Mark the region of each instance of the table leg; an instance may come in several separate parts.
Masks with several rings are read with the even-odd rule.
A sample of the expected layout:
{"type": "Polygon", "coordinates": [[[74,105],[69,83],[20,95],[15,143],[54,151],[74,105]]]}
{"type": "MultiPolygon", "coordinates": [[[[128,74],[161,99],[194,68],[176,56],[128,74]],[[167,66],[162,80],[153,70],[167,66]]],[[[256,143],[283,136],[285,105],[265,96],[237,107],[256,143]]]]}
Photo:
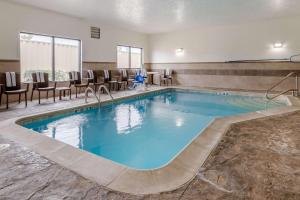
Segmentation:
{"type": "Polygon", "coordinates": [[[151,78],[151,83],[153,86],[154,82],[154,75],[152,73],[151,78]]]}

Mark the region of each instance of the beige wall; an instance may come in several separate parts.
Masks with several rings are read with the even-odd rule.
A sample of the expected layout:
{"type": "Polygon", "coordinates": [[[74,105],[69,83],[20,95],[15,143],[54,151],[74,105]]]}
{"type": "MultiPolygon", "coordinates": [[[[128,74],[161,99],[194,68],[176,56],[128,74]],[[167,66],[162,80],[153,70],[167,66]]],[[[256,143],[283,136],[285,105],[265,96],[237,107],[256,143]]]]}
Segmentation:
{"type": "MultiPolygon", "coordinates": [[[[174,83],[178,85],[204,87],[215,88],[233,89],[256,90],[264,91],[281,79],[290,72],[293,71],[300,73],[300,63],[278,62],[272,62],[270,63],[184,63],[162,64],[151,64],[151,69],[154,71],[158,71],[162,72],[164,69],[169,68],[173,70],[174,83]]],[[[295,86],[293,77],[291,79],[278,87],[277,90],[287,89],[295,86]]],[[[156,83],[158,83],[158,78],[156,78],[156,83]]]]}
{"type": "Polygon", "coordinates": [[[108,25],[104,23],[95,21],[87,21],[82,19],[44,10],[12,3],[5,1],[0,1],[0,22],[1,26],[0,35],[0,59],[19,60],[19,32],[30,32],[58,36],[83,40],[82,41],[82,50],[83,61],[104,62],[116,62],[117,58],[117,45],[124,45],[140,47],[144,49],[145,55],[145,61],[148,62],[148,42],[146,34],[139,33],[108,25]],[[90,38],[90,26],[101,27],[101,39],[94,39],[90,38]]]}
{"type": "MultiPolygon", "coordinates": [[[[233,24],[225,26],[207,26],[199,28],[149,35],[149,41],[150,63],[179,63],[202,62],[224,62],[232,60],[265,59],[275,59],[288,58],[294,54],[300,53],[300,25],[299,27],[300,15],[292,18],[275,19],[243,24],[233,24]],[[274,42],[283,42],[285,48],[279,49],[273,48],[274,42]],[[176,48],[184,48],[184,55],[176,55],[176,48]]],[[[297,60],[300,61],[300,56],[297,60]]]]}
{"type": "MultiPolygon", "coordinates": [[[[300,53],[300,26],[295,25],[300,21],[300,15],[290,18],[273,19],[256,22],[241,24],[234,24],[223,26],[208,26],[192,29],[175,31],[167,33],[160,33],[149,35],[149,59],[151,63],[151,69],[161,71],[166,68],[170,68],[174,70],[173,76],[176,84],[186,86],[209,87],[217,88],[234,89],[257,90],[264,91],[291,71],[296,71],[300,70],[300,63],[279,62],[259,63],[228,63],[225,61],[238,60],[275,59],[283,59],[288,58],[294,54],[300,53]],[[283,42],[285,48],[277,49],[273,48],[274,42],[283,42]],[[176,55],[176,49],[183,48],[185,52],[181,55],[176,55]]],[[[288,88],[294,86],[294,80],[289,80],[279,87],[277,90],[288,88]]],[[[300,55],[295,59],[300,62],[300,55]]],[[[160,80],[155,77],[156,83],[160,80]]]]}

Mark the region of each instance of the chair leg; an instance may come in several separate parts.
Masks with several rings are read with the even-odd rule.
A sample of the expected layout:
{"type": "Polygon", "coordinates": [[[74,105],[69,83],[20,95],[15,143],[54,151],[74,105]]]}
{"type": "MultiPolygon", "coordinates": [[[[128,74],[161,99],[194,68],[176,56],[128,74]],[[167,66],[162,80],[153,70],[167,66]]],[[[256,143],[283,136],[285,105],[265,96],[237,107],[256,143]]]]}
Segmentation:
{"type": "Polygon", "coordinates": [[[2,103],[2,91],[0,94],[0,107],[2,103]]]}
{"type": "Polygon", "coordinates": [[[25,105],[27,108],[27,92],[23,94],[25,94],[25,105]]]}
{"type": "Polygon", "coordinates": [[[21,102],[21,92],[19,95],[18,103],[20,104],[21,102]]]}
{"type": "Polygon", "coordinates": [[[69,97],[71,101],[71,97],[72,93],[70,89],[69,92],[69,97]]]}
{"type": "Polygon", "coordinates": [[[53,90],[53,99],[55,103],[55,90],[53,90]]]}
{"type": "Polygon", "coordinates": [[[9,105],[8,101],[9,99],[8,96],[10,95],[6,94],[6,107],[8,110],[8,103],[9,105]]]}
{"type": "Polygon", "coordinates": [[[31,98],[31,102],[33,99],[33,95],[34,89],[32,87],[31,98]]]}
{"type": "Polygon", "coordinates": [[[75,96],[77,99],[77,87],[75,87],[75,96]]]}
{"type": "Polygon", "coordinates": [[[48,89],[46,92],[46,99],[48,99],[48,89]]]}
{"type": "Polygon", "coordinates": [[[40,105],[40,91],[38,91],[38,100],[39,98],[38,102],[40,105]]]}

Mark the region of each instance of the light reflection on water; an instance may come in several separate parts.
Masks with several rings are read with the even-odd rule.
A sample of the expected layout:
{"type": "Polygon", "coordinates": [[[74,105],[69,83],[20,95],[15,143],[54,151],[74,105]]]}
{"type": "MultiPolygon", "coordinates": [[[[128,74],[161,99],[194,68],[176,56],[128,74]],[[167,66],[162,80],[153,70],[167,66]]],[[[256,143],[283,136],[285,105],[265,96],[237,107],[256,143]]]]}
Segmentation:
{"type": "Polygon", "coordinates": [[[84,115],[75,115],[57,120],[50,123],[45,126],[40,127],[40,132],[43,133],[48,136],[58,140],[63,141],[68,144],[76,147],[81,148],[82,146],[82,132],[83,132],[82,128],[83,124],[87,123],[88,121],[87,117],[84,115]]]}
{"type": "Polygon", "coordinates": [[[131,131],[131,129],[138,128],[140,128],[142,123],[143,123],[143,119],[142,115],[145,111],[146,107],[147,106],[142,104],[137,106],[135,105],[127,104],[123,104],[118,106],[115,109],[115,113],[116,111],[114,120],[116,124],[118,134],[129,134],[131,131]]]}

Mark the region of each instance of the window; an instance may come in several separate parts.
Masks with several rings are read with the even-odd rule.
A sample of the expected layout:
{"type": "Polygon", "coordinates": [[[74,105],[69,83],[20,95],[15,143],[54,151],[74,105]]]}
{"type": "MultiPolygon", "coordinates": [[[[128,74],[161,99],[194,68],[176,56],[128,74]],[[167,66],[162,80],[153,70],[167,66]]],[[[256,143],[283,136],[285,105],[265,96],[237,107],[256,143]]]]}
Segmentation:
{"type": "Polygon", "coordinates": [[[143,49],[141,48],[132,47],[128,46],[117,46],[117,64],[118,68],[141,68],[142,64],[142,57],[143,49]]]}
{"type": "Polygon", "coordinates": [[[31,81],[31,73],[38,71],[42,72],[49,73],[49,79],[59,81],[68,81],[68,71],[81,71],[81,41],[79,40],[62,38],[51,36],[47,36],[28,33],[20,33],[20,49],[21,69],[21,73],[22,81],[31,81]]]}
{"type": "Polygon", "coordinates": [[[118,53],[117,54],[117,62],[118,68],[130,68],[130,47],[122,46],[118,46],[117,49],[118,53]]]}
{"type": "Polygon", "coordinates": [[[27,81],[31,80],[31,73],[35,71],[38,71],[45,72],[49,73],[49,77],[52,81],[53,74],[52,76],[52,60],[53,54],[52,50],[53,48],[52,43],[52,39],[51,37],[29,34],[25,34],[21,33],[20,35],[21,67],[22,81],[27,81]]]}
{"type": "Polygon", "coordinates": [[[131,59],[130,59],[131,61],[131,68],[140,68],[142,65],[142,49],[140,48],[131,48],[131,55],[130,53],[131,59]]]}
{"type": "Polygon", "coordinates": [[[60,38],[54,38],[54,42],[55,62],[55,80],[58,81],[63,81],[68,80],[69,76],[68,77],[68,72],[73,71],[78,71],[80,68],[80,42],[79,40],[75,40],[60,38]]]}

